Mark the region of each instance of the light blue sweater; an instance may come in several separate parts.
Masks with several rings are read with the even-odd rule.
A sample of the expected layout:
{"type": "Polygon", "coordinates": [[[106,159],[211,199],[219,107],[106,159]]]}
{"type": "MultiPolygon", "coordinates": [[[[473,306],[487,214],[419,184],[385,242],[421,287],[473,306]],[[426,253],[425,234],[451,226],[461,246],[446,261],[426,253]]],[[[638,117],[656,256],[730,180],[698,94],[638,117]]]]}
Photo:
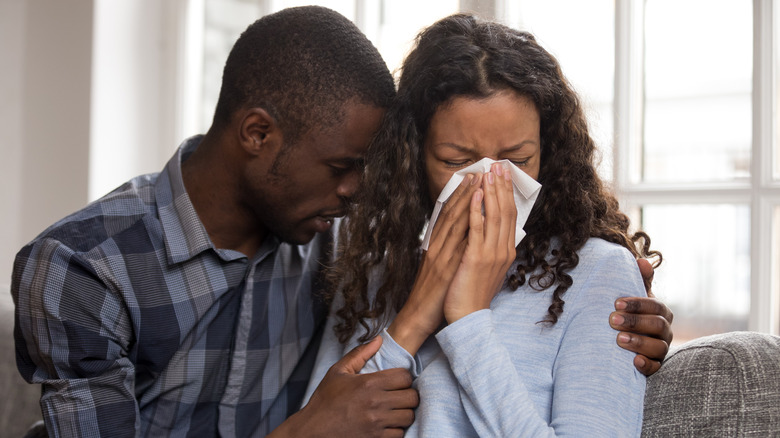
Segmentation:
{"type": "MultiPolygon", "coordinates": [[[[406,432],[407,437],[441,437],[599,436],[619,437],[640,436],[646,378],[633,367],[634,354],[616,346],[616,332],[608,325],[608,315],[614,308],[614,300],[622,296],[645,296],[645,289],[635,260],[626,249],[599,239],[590,239],[579,252],[580,264],[572,271],[573,285],[564,295],[565,307],[559,320],[552,328],[538,323],[546,317],[553,288],[538,292],[526,285],[515,291],[504,289],[492,301],[490,309],[473,313],[446,327],[425,342],[415,357],[411,356],[383,330],[381,350],[367,363],[362,372],[401,367],[409,369],[420,396],[415,422],[406,432]]],[[[331,314],[304,401],[305,405],[329,367],[358,344],[359,332],[344,346],[334,336],[335,317],[331,314]]]]}

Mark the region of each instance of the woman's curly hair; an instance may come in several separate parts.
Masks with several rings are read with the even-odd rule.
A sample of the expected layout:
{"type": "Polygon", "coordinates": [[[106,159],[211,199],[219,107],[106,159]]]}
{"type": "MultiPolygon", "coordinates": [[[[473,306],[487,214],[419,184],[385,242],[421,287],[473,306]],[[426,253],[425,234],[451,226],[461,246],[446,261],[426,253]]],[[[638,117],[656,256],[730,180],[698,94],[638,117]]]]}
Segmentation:
{"type": "Polygon", "coordinates": [[[420,237],[433,206],[428,191],[424,163],[423,144],[432,117],[436,110],[456,97],[486,98],[502,91],[511,90],[533,101],[540,116],[541,156],[539,178],[542,188],[524,228],[527,234],[518,246],[516,271],[508,273],[508,284],[513,290],[527,282],[537,291],[555,286],[545,323],[555,324],[563,310],[563,295],[573,282],[569,273],[579,262],[577,252],[591,236],[624,246],[636,257],[657,257],[656,266],[660,263],[660,254],[649,250],[649,238],[643,232],[629,236],[629,219],[620,211],[616,198],[608,192],[597,173],[594,161],[595,146],[578,98],[563,75],[557,60],[537,43],[533,35],[468,15],[455,14],[437,22],[418,35],[415,47],[404,61],[399,82],[398,93],[367,153],[365,173],[361,187],[341,232],[342,245],[335,264],[329,273],[331,285],[342,293],[345,301],[337,313],[341,320],[335,329],[341,342],[346,342],[360,325],[368,330],[362,341],[374,337],[390,316],[391,310],[398,312],[405,302],[414,282],[420,259],[420,237]],[[369,283],[376,272],[381,272],[380,285],[373,301],[368,296],[369,283]],[[379,324],[369,325],[369,319],[377,319],[379,324]]]}

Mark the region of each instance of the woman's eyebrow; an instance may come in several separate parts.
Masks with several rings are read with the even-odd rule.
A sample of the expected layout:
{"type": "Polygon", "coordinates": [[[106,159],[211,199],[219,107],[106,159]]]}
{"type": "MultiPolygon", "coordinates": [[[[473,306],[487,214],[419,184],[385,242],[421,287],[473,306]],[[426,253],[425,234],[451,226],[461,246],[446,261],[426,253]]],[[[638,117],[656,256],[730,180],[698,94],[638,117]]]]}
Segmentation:
{"type": "MultiPolygon", "coordinates": [[[[449,142],[436,143],[435,146],[439,146],[448,147],[462,153],[473,153],[475,149],[449,142]]],[[[511,146],[501,150],[501,152],[514,152],[521,149],[527,145],[536,145],[539,143],[537,141],[529,139],[530,140],[525,140],[520,143],[511,146]]]]}
{"type": "Polygon", "coordinates": [[[502,151],[505,152],[513,152],[518,150],[521,149],[527,145],[537,145],[538,143],[537,141],[529,139],[524,141],[520,143],[507,148],[502,151]]]}
{"type": "Polygon", "coordinates": [[[439,146],[450,147],[448,148],[454,149],[459,152],[468,153],[473,153],[474,149],[453,143],[447,142],[441,142],[443,143],[438,143],[434,146],[439,146]]]}

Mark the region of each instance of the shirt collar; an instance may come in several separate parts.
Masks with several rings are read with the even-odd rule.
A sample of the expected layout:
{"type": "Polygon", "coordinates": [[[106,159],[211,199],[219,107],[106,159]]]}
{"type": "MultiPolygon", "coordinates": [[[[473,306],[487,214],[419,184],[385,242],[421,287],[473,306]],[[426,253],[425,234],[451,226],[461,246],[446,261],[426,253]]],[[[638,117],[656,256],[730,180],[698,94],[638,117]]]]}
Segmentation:
{"type": "Polygon", "coordinates": [[[160,175],[156,184],[156,201],[163,230],[163,235],[168,259],[170,263],[179,263],[189,259],[208,249],[214,249],[213,245],[204,226],[200,220],[192,204],[184,186],[182,175],[181,165],[197,147],[203,139],[203,135],[197,135],[187,139],[181,144],[160,175]]]}

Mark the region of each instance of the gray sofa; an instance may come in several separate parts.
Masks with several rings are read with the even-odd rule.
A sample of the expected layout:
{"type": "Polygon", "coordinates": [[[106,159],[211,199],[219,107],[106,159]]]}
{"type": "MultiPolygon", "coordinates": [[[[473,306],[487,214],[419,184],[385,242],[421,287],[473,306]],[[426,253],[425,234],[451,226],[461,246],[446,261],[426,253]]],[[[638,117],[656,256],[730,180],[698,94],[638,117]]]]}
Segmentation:
{"type": "Polygon", "coordinates": [[[750,332],[733,332],[696,339],[675,349],[666,359],[660,370],[648,379],[644,416],[643,437],[780,437],[780,337],[750,332]]]}
{"type": "MultiPolygon", "coordinates": [[[[660,371],[648,379],[643,437],[780,437],[780,337],[749,332],[733,332],[696,339],[677,348],[669,355],[660,371]]],[[[0,287],[0,401],[0,437],[22,437],[31,425],[42,417],[38,403],[40,391],[37,386],[26,384],[15,369],[13,338],[13,308],[7,287],[0,287]]]]}
{"type": "Polygon", "coordinates": [[[16,369],[13,334],[13,325],[14,321],[12,300],[7,286],[0,286],[0,437],[16,438],[22,437],[30,426],[35,422],[41,419],[41,413],[38,401],[40,397],[40,388],[36,385],[29,385],[22,378],[16,369]]]}

